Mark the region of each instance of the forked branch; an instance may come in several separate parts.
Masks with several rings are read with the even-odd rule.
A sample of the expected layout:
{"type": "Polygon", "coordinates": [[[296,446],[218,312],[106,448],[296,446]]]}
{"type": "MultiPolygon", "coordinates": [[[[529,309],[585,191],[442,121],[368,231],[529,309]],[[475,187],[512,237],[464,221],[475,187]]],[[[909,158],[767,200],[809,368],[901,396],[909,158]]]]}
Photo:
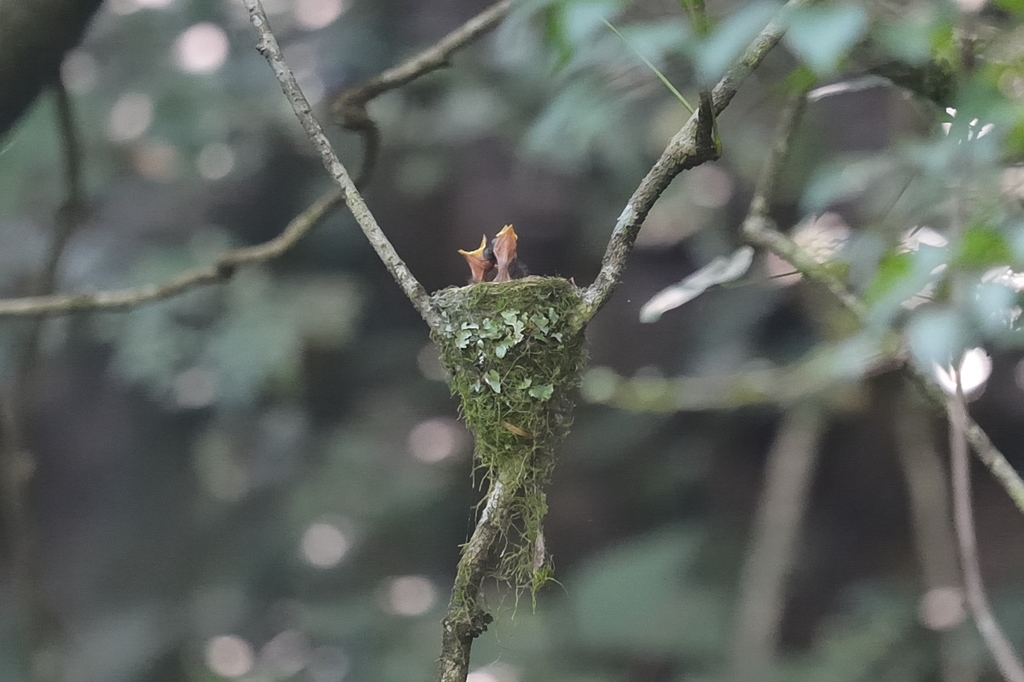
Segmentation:
{"type": "MultiPolygon", "coordinates": [[[[587,305],[586,318],[591,318],[609,299],[620,282],[627,258],[631,252],[642,224],[654,204],[676,176],[683,171],[719,157],[719,151],[713,137],[714,119],[725,109],[734,97],[741,82],[758,67],[765,57],[782,38],[785,28],[779,21],[773,21],[765,27],[713,89],[709,97],[702,92],[701,105],[672,139],[658,160],[638,185],[616,222],[606,250],[598,276],[583,295],[587,305]]],[[[789,0],[782,11],[808,4],[810,0],[789,0]]]]}
{"type": "Polygon", "coordinates": [[[430,47],[415,55],[397,66],[390,68],[362,84],[345,90],[334,96],[331,106],[332,114],[337,124],[344,128],[359,133],[363,139],[363,164],[356,184],[362,186],[372,173],[379,144],[379,129],[367,110],[367,104],[383,93],[399,88],[428,73],[449,66],[452,54],[471,44],[497,27],[510,11],[514,0],[502,0],[486,9],[430,47]]]}
{"type": "Polygon", "coordinates": [[[310,140],[320,155],[323,165],[339,188],[346,204],[380,259],[425,321],[434,329],[441,325],[441,315],[431,306],[428,294],[408,268],[379,226],[357,189],[346,169],[339,159],[312,110],[293,73],[286,63],[276,39],[270,28],[268,18],[259,0],[243,0],[250,16],[250,21],[257,34],[257,49],[267,60],[273,69],[279,83],[295,114],[310,140]]]}

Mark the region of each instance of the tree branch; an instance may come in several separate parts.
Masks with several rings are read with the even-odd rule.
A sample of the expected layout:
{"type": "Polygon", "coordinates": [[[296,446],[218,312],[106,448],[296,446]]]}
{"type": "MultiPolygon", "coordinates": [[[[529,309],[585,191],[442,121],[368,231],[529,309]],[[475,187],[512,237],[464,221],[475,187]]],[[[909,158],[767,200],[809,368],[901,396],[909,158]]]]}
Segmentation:
{"type": "Polygon", "coordinates": [[[948,480],[934,441],[931,416],[923,409],[919,396],[907,388],[906,381],[883,383],[872,400],[879,413],[885,415],[887,428],[891,428],[895,446],[903,472],[916,550],[921,572],[924,593],[921,600],[922,624],[937,633],[939,650],[939,679],[943,682],[972,682],[977,679],[973,657],[963,656],[961,642],[965,633],[962,627],[967,615],[962,605],[955,602],[942,608],[928,607],[937,595],[963,596],[955,537],[951,526],[950,499],[948,480]]]}
{"type": "Polygon", "coordinates": [[[78,312],[122,310],[169,298],[202,286],[228,281],[238,266],[269,261],[280,256],[290,249],[304,236],[333,208],[343,199],[340,190],[331,190],[292,220],[280,235],[262,244],[228,251],[219,257],[213,266],[190,269],[162,283],[104,291],[32,296],[20,298],[0,299],[0,317],[41,317],[65,315],[78,312]]]}
{"type": "MultiPolygon", "coordinates": [[[[588,320],[606,303],[618,285],[627,260],[643,222],[653,205],[676,176],[683,171],[719,157],[719,151],[713,139],[714,120],[726,107],[735,95],[740,84],[761,62],[782,37],[785,29],[781,23],[773,20],[747,48],[737,63],[733,65],[717,84],[708,98],[702,93],[701,106],[675,135],[658,160],[640,183],[617,220],[607,247],[598,276],[583,294],[587,309],[585,315],[588,320]]],[[[782,11],[806,4],[811,0],[789,0],[782,11]]]]}
{"type": "Polygon", "coordinates": [[[320,154],[323,165],[339,188],[346,204],[375,251],[413,305],[432,329],[441,326],[441,316],[431,305],[429,295],[407,267],[381,229],[359,193],[347,171],[338,158],[285,60],[270,26],[260,0],[243,0],[258,38],[256,47],[272,67],[282,89],[311,142],[320,154]]]}
{"type": "Polygon", "coordinates": [[[1008,682],[1024,682],[1024,668],[991,611],[985,591],[981,574],[972,510],[970,472],[967,435],[968,421],[967,411],[960,380],[959,370],[955,370],[957,385],[956,394],[950,397],[947,404],[951,457],[951,472],[954,522],[960,553],[961,566],[967,602],[979,632],[986,646],[994,658],[1003,677],[1008,682]]]}
{"type": "MultiPolygon", "coordinates": [[[[586,377],[581,392],[584,400],[634,412],[677,413],[733,410],[753,406],[777,406],[786,408],[851,380],[848,364],[838,371],[839,359],[849,363],[849,351],[841,346],[827,346],[811,352],[807,357],[789,365],[763,367],[756,361],[733,372],[705,376],[627,377],[617,375],[606,368],[601,368],[597,391],[589,391],[586,377]]],[[[876,352],[872,357],[863,359],[861,378],[886,372],[903,366],[905,360],[898,354],[876,352]]],[[[835,402],[832,409],[843,410],[841,404],[835,402]]]]}
{"type": "Polygon", "coordinates": [[[741,576],[738,605],[737,625],[732,644],[733,680],[770,679],[777,647],[778,634],[786,601],[787,583],[797,549],[821,438],[826,425],[825,414],[820,406],[807,402],[790,410],[781,421],[775,441],[768,455],[763,484],[751,533],[751,541],[741,576]]]}
{"type": "Polygon", "coordinates": [[[367,110],[367,104],[381,94],[400,87],[428,73],[449,66],[451,55],[495,29],[511,10],[514,0],[502,0],[489,7],[443,38],[435,44],[410,58],[401,64],[385,71],[362,84],[342,91],[334,96],[331,108],[333,120],[342,127],[362,135],[364,152],[363,163],[356,185],[361,187],[372,174],[379,142],[379,130],[367,110]]]}
{"type": "MultiPolygon", "coordinates": [[[[788,261],[809,279],[823,285],[851,312],[861,321],[865,320],[866,308],[862,301],[852,294],[839,278],[812,257],[791,239],[776,229],[767,212],[773,198],[772,194],[776,180],[765,172],[759,182],[748,214],[742,226],[744,236],[750,244],[767,250],[788,261]]],[[[1021,512],[1024,512],[1024,481],[976,423],[968,415],[965,431],[969,443],[1021,512]]],[[[778,141],[766,165],[776,176],[788,151],[804,105],[800,102],[793,102],[783,115],[776,137],[778,141]]],[[[946,411],[945,399],[940,389],[935,385],[933,377],[909,364],[907,366],[916,382],[937,409],[946,411]]],[[[797,99],[804,99],[802,94],[797,99]]]]}
{"type": "Polygon", "coordinates": [[[438,682],[465,682],[468,672],[473,640],[483,632],[493,617],[480,607],[483,584],[493,563],[494,553],[502,537],[502,528],[511,513],[516,500],[517,487],[498,480],[493,482],[484,509],[468,542],[463,546],[451,597],[443,623],[442,643],[438,678],[438,682]]]}
{"type": "MultiPolygon", "coordinates": [[[[59,655],[60,626],[58,617],[49,603],[42,577],[41,541],[32,512],[31,497],[35,457],[25,436],[25,424],[36,402],[41,341],[45,319],[32,319],[20,338],[15,375],[0,397],[0,468],[3,480],[3,505],[7,543],[10,553],[13,585],[19,613],[18,620],[23,640],[25,677],[33,682],[45,682],[62,678],[59,656],[55,657],[52,665],[41,668],[32,661],[47,649],[59,655]]],[[[71,99],[58,79],[53,91],[57,126],[62,142],[66,196],[65,202],[55,215],[52,239],[37,280],[32,286],[35,294],[43,296],[51,294],[56,285],[57,267],[70,237],[80,224],[84,201],[81,184],[81,149],[71,99]]]]}

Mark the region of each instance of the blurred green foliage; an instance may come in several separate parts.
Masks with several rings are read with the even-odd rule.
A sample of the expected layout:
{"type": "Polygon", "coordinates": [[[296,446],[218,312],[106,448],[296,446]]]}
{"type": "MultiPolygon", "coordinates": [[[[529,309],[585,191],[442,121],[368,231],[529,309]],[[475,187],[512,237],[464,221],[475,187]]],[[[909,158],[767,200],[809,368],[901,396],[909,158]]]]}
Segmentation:
{"type": "MultiPolygon", "coordinates": [[[[814,395],[834,412],[783,612],[776,680],[937,680],[947,644],[967,668],[991,669],[968,623],[939,634],[921,624],[922,585],[897,455],[868,388],[850,381],[897,332],[924,368],[984,344],[1001,364],[977,409],[1020,469],[1019,274],[1024,266],[1020,6],[1001,1],[977,14],[951,2],[819,3],[781,17],[790,32],[719,119],[723,159],[679,177],[649,216],[619,293],[588,330],[593,362],[573,431],[557,458],[545,536],[559,583],[541,592],[535,612],[496,587],[488,595],[498,620],[474,648],[479,681],[727,680],[737,584],[781,395],[794,386],[760,385],[756,406],[728,410],[732,391],[673,397],[686,378],[803,376],[770,373],[807,360],[814,395]],[[814,96],[774,216],[803,246],[814,248],[868,305],[868,324],[856,331],[813,287],[788,286],[789,266],[760,258],[748,276],[640,326],[638,310],[653,294],[739,246],[738,225],[772,140],[776,114],[792,84],[836,88],[814,96]],[[983,36],[978,68],[970,71],[955,37],[964,25],[983,36]],[[896,61],[901,88],[864,80],[896,61]],[[823,233],[826,213],[842,235],[823,233]],[[617,400],[636,412],[597,405],[617,400]]],[[[433,677],[443,606],[478,497],[480,478],[425,328],[394,287],[348,216],[341,213],[278,263],[240,270],[232,282],[138,309],[48,323],[27,428],[40,464],[31,508],[45,567],[38,579],[57,618],[62,646],[54,655],[66,680],[403,681],[433,677]]],[[[514,220],[530,267],[588,282],[626,199],[688,114],[632,47],[690,99],[723,73],[781,6],[775,2],[710,2],[708,31],[693,30],[678,2],[533,0],[520,3],[494,35],[453,58],[453,65],[372,103],[385,143],[367,200],[418,276],[433,289],[464,282],[456,250],[514,220]]],[[[110,0],[64,71],[82,134],[90,212],[63,257],[61,288],[74,290],[154,282],[214,259],[221,249],[271,238],[327,185],[235,2],[110,0]],[[202,72],[183,67],[185,32],[208,21],[227,42],[218,67],[202,72]]],[[[320,112],[332,92],[391,66],[471,16],[483,3],[351,2],[323,25],[330,2],[277,1],[267,4],[284,51],[320,112]]],[[[51,103],[44,97],[0,149],[0,283],[8,295],[21,294],[39,267],[64,190],[51,103]]],[[[986,479],[978,485],[979,521],[995,606],[1013,642],[1024,643],[1019,516],[986,479]]],[[[0,617],[0,678],[14,680],[25,653],[12,609],[0,617]]],[[[0,325],[0,372],[10,378],[26,325],[0,325]]],[[[331,130],[347,163],[358,164],[359,141],[331,130]]]]}

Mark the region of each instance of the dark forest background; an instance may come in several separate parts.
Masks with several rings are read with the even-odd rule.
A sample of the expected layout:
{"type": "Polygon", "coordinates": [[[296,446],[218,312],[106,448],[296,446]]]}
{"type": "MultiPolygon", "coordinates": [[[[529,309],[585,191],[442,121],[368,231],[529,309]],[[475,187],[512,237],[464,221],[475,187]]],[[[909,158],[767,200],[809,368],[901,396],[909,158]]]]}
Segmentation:
{"type": "MultiPolygon", "coordinates": [[[[0,679],[79,682],[424,680],[433,677],[444,605],[480,492],[474,485],[470,443],[424,325],[344,210],[338,210],[293,251],[271,265],[242,268],[230,282],[127,312],[73,315],[46,322],[28,390],[15,396],[35,468],[22,527],[39,551],[30,581],[0,583],[0,679]],[[25,621],[49,634],[26,636],[25,621]]],[[[769,55],[718,121],[724,155],[679,177],[649,215],[618,291],[588,329],[590,359],[571,436],[561,448],[549,491],[546,542],[560,581],[530,600],[495,589],[496,623],[475,645],[473,682],[673,682],[736,679],[744,574],[791,572],[773,616],[779,624],[770,669],[779,680],[997,680],[955,589],[957,569],[948,536],[929,534],[927,516],[943,518],[945,426],[892,371],[864,378],[810,369],[806,358],[850,332],[826,293],[788,276],[787,264],[760,256],[750,273],[644,325],[638,311],[655,293],[741,245],[739,229],[802,46],[798,36],[769,55]],[[805,472],[779,503],[798,519],[795,543],[768,567],[752,552],[767,458],[793,405],[814,405],[805,472]],[[909,491],[916,483],[941,501],[917,519],[909,491]]],[[[685,94],[696,95],[692,36],[681,6],[669,0],[524,3],[493,34],[455,56],[453,64],[371,103],[383,140],[365,198],[396,248],[429,291],[468,281],[459,253],[512,222],[530,272],[592,281],[612,227],[634,187],[689,114],[633,51],[646,55],[685,94]]],[[[266,241],[331,185],[254,43],[243,6],[233,0],[107,0],[61,68],[81,135],[86,211],[61,260],[60,290],[96,289],[159,281],[230,247],[266,241]]],[[[851,232],[885,243],[921,222],[890,207],[894,180],[875,172],[857,189],[835,171],[838,160],[862,170],[906,162],[899,149],[941,143],[940,108],[891,85],[875,84],[811,101],[776,213],[781,226],[824,248],[851,232]]],[[[478,0],[267,0],[266,7],[290,64],[324,118],[331,93],[360,82],[434,42],[487,6],[478,0]]],[[[41,266],[66,191],[53,95],[46,92],[0,143],[0,284],[5,295],[24,294],[41,266]]],[[[907,60],[928,58],[938,32],[969,17],[991,35],[1017,36],[1013,15],[950,3],[906,2],[895,6],[841,5],[811,33],[837,49],[823,58],[826,84],[862,66],[845,48],[860,39],[907,60]]],[[[1024,518],[980,466],[974,495],[980,554],[993,605],[1011,640],[1024,646],[1024,518]]],[[[1024,370],[1018,350],[992,350],[993,373],[971,410],[1018,470],[1024,469],[1024,370]]],[[[710,2],[726,56],[765,25],[773,3],[710,2]]],[[[6,319],[0,325],[0,373],[14,380],[29,322],[6,319]]],[[[360,167],[360,137],[328,127],[347,164],[360,167]]],[[[999,178],[1009,193],[1020,190],[1009,167],[999,178]]]]}

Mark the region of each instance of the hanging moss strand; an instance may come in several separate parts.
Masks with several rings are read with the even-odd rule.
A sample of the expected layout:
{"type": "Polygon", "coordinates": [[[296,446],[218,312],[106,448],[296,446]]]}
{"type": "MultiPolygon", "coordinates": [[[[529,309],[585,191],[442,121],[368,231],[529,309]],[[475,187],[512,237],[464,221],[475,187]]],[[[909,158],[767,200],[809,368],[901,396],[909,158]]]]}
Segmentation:
{"type": "Polygon", "coordinates": [[[542,524],[547,508],[543,487],[550,478],[554,447],[566,434],[571,422],[574,397],[585,363],[583,301],[579,290],[565,279],[533,277],[510,282],[478,284],[436,292],[433,303],[445,318],[434,334],[454,394],[459,397],[462,415],[475,437],[475,464],[483,471],[488,492],[479,524],[463,551],[445,625],[445,639],[475,638],[491,619],[481,604],[480,585],[490,576],[509,583],[515,591],[527,588],[534,592],[551,576],[550,560],[544,546],[542,524]]]}

